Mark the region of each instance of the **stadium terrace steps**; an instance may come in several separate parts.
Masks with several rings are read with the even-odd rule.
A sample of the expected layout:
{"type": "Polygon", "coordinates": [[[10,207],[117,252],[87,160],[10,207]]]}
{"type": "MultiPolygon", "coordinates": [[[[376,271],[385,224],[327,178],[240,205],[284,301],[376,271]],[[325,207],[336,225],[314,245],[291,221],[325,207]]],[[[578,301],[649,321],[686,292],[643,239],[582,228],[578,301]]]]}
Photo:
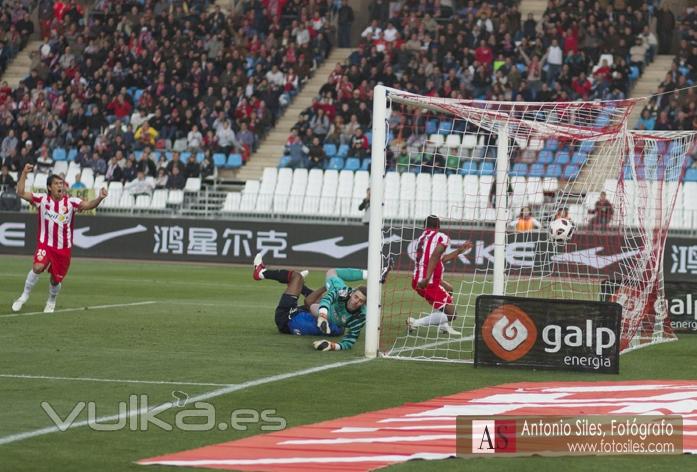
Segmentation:
{"type": "MultiPolygon", "coordinates": [[[[666,73],[671,69],[671,65],[675,56],[673,55],[657,55],[654,61],[647,67],[642,75],[637,81],[630,93],[630,98],[648,97],[656,92],[666,73]]],[[[639,102],[632,112],[629,117],[629,128],[634,129],[640,117],[644,104],[639,102]]]]}
{"type": "Polygon", "coordinates": [[[547,0],[522,0],[519,6],[519,8],[521,15],[521,22],[524,23],[527,19],[529,13],[533,13],[535,21],[537,21],[539,27],[539,23],[542,18],[545,11],[547,7],[547,0]]]}
{"type": "Polygon", "coordinates": [[[238,171],[221,170],[220,179],[224,181],[243,181],[261,178],[264,167],[277,167],[279,158],[283,155],[283,148],[293,125],[297,122],[299,114],[312,104],[312,99],[317,95],[320,88],[327,82],[327,78],[338,62],[343,63],[353,50],[348,48],[334,48],[327,59],[315,72],[280,118],[277,123],[252,156],[249,162],[238,171]]]}
{"type": "MultiPolygon", "coordinates": [[[[600,146],[596,146],[594,150],[589,156],[589,161],[582,169],[578,178],[575,182],[572,191],[584,189],[598,192],[602,190],[606,175],[619,175],[619,169],[612,166],[620,165],[611,159],[600,158],[603,154],[611,151],[600,146]]],[[[656,92],[660,83],[671,66],[674,55],[658,55],[652,63],[648,66],[631,91],[630,98],[648,97],[656,92]]],[[[645,103],[639,101],[632,111],[628,119],[628,126],[631,130],[636,127],[645,103]]]]}
{"type": "Polygon", "coordinates": [[[31,67],[31,53],[39,50],[42,44],[42,41],[29,41],[25,47],[9,64],[5,72],[0,80],[7,81],[9,86],[13,89],[17,87],[22,79],[29,75],[31,67]]]}

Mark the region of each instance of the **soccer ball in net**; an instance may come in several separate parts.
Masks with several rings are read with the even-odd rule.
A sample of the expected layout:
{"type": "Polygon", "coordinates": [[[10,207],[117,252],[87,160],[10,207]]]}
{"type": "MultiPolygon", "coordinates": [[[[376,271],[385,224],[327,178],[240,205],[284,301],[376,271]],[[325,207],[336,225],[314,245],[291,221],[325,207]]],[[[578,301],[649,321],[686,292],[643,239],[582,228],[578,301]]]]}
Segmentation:
{"type": "Polygon", "coordinates": [[[558,242],[565,242],[571,239],[573,235],[575,228],[575,224],[570,219],[564,218],[560,218],[554,220],[550,223],[549,228],[550,237],[553,241],[558,242]]]}

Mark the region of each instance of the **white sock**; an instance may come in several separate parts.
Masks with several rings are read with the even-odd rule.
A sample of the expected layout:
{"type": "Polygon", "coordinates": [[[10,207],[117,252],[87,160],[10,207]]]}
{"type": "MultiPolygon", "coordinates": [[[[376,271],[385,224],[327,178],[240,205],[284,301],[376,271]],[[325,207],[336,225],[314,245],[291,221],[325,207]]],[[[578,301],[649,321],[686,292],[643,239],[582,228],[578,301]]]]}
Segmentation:
{"type": "Polygon", "coordinates": [[[40,274],[36,274],[33,270],[30,270],[27,276],[22,297],[27,298],[29,297],[31,291],[38,281],[40,274]]]}
{"type": "Polygon", "coordinates": [[[448,321],[444,321],[443,323],[439,324],[439,329],[446,329],[450,327],[450,325],[448,321]]]}
{"type": "Polygon", "coordinates": [[[56,285],[50,284],[49,285],[49,301],[55,301],[56,298],[61,289],[62,285],[60,283],[56,285]]]}
{"type": "Polygon", "coordinates": [[[447,316],[441,311],[436,311],[428,315],[417,320],[413,324],[413,326],[418,327],[423,326],[436,325],[440,325],[448,322],[447,316]]]}
{"type": "Polygon", "coordinates": [[[259,273],[259,277],[260,279],[264,279],[265,277],[264,278],[264,273],[266,270],[267,269],[262,269],[259,273]]]}

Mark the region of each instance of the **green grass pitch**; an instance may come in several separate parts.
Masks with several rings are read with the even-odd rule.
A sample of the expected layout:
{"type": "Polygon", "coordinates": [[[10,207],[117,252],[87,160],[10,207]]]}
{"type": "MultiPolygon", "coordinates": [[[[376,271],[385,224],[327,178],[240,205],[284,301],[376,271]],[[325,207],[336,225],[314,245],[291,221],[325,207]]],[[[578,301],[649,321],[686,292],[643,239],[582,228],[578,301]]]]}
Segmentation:
{"type": "MultiPolygon", "coordinates": [[[[278,335],[273,322],[273,311],[283,286],[271,281],[256,282],[251,279],[251,269],[218,265],[166,264],[75,259],[58,300],[57,312],[51,315],[11,316],[10,304],[20,293],[31,258],[0,255],[0,439],[53,425],[40,405],[47,401],[63,416],[79,401],[95,401],[97,416],[117,414],[117,404],[133,394],[147,394],[151,404],[170,401],[175,390],[194,396],[229,385],[362,357],[362,341],[350,352],[317,353],[310,348],[312,339],[278,335]],[[52,377],[151,381],[159,383],[140,383],[15,377],[19,375],[52,377]]],[[[478,388],[516,381],[667,379],[697,379],[697,336],[685,336],[680,341],[643,349],[623,356],[620,376],[496,369],[474,369],[471,365],[396,361],[382,359],[252,387],[208,400],[220,412],[227,413],[240,408],[275,409],[291,427],[478,388]]],[[[245,437],[260,432],[256,425],[246,431],[170,432],[153,427],[146,431],[96,432],[85,426],[0,445],[0,471],[170,471],[175,469],[133,464],[139,459],[245,437]]],[[[559,458],[496,459],[476,460],[477,470],[619,470],[689,470],[697,467],[697,458],[683,457],[559,458]]],[[[433,463],[417,462],[392,467],[400,471],[431,471],[460,470],[473,464],[460,459],[433,463]]],[[[47,276],[43,276],[22,312],[41,312],[47,296],[47,276]]],[[[315,270],[307,280],[313,288],[322,283],[323,273],[315,270]]],[[[158,417],[173,423],[171,410],[158,417]]]]}

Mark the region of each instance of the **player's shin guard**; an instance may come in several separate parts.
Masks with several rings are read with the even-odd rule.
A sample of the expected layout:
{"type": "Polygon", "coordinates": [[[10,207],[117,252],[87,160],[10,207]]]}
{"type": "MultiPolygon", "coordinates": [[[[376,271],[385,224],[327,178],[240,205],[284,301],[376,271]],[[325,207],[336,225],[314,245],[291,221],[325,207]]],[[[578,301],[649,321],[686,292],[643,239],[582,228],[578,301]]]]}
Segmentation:
{"type": "Polygon", "coordinates": [[[55,302],[56,298],[58,295],[62,287],[62,285],[63,284],[59,283],[55,285],[54,286],[52,282],[49,286],[49,301],[51,301],[55,302]]]}
{"type": "Polygon", "coordinates": [[[39,279],[40,274],[35,273],[33,270],[30,270],[27,276],[25,281],[24,290],[22,296],[24,299],[28,298],[34,286],[35,286],[39,279]]]}
{"type": "Polygon", "coordinates": [[[417,327],[433,325],[440,325],[449,321],[446,314],[441,311],[435,311],[429,315],[415,320],[412,324],[413,327],[417,327]]]}

